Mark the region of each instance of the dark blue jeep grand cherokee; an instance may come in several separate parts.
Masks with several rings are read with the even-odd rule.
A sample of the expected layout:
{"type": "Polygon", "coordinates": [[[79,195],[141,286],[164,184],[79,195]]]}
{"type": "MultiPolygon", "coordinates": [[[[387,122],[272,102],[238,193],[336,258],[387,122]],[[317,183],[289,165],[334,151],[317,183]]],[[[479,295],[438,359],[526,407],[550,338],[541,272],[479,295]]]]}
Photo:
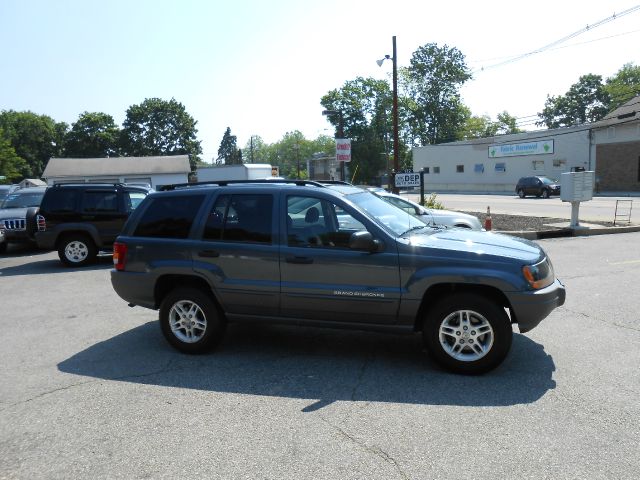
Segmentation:
{"type": "Polygon", "coordinates": [[[150,194],[131,215],[114,247],[114,269],[110,274],[117,294],[130,304],[159,310],[160,326],[167,340],[182,352],[197,353],[210,349],[222,338],[227,322],[269,322],[401,332],[420,332],[432,359],[458,373],[482,373],[495,367],[506,357],[512,343],[512,324],[517,324],[521,333],[529,331],[565,301],[565,288],[555,277],[551,262],[541,247],[529,241],[493,233],[432,227],[368,192],[341,182],[321,183],[306,181],[230,181],[204,185],[171,186],[167,191],[150,194]]]}

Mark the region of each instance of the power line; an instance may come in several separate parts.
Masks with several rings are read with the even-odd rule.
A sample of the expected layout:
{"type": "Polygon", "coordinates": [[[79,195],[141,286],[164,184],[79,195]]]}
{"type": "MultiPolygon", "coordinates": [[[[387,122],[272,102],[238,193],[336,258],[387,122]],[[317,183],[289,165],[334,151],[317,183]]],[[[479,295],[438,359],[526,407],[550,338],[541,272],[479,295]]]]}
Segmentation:
{"type": "Polygon", "coordinates": [[[638,5],[625,10],[618,14],[614,14],[591,25],[589,25],[579,30],[557,40],[549,44],[532,51],[510,58],[501,62],[474,70],[473,73],[499,67],[507,64],[512,63],[533,55],[538,54],[557,46],[573,38],[598,27],[639,10],[640,10],[640,5],[638,5]]]}

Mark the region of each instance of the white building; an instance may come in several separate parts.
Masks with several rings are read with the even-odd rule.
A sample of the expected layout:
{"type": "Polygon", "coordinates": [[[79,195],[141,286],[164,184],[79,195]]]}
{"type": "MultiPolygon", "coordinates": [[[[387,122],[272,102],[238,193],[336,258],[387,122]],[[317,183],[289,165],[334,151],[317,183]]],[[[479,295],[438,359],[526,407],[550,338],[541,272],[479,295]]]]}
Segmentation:
{"type": "Polygon", "coordinates": [[[435,191],[513,192],[518,179],[524,176],[541,175],[559,179],[561,173],[577,168],[595,170],[597,187],[601,190],[614,191],[640,191],[640,97],[636,97],[597,122],[571,127],[484,138],[413,148],[413,172],[425,171],[425,188],[435,191]]]}
{"type": "Polygon", "coordinates": [[[499,136],[414,148],[413,153],[414,172],[425,170],[425,185],[430,190],[441,191],[512,192],[519,178],[531,175],[543,175],[559,179],[561,173],[569,171],[574,167],[589,168],[591,161],[590,134],[589,128],[576,127],[499,136]]]}
{"type": "Polygon", "coordinates": [[[175,156],[124,157],[96,158],[51,158],[47,164],[42,176],[46,181],[48,185],[63,183],[89,182],[96,183],[122,183],[147,184],[156,189],[163,185],[187,182],[190,171],[189,155],[177,155],[175,156]]]}

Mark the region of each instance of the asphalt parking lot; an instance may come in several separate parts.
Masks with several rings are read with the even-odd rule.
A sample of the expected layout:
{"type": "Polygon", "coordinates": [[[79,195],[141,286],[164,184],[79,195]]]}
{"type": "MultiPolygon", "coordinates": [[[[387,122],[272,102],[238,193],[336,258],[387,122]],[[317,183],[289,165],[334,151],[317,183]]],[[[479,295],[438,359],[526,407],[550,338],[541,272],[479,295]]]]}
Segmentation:
{"type": "Polygon", "coordinates": [[[514,335],[514,346],[503,366],[481,377],[456,376],[441,370],[423,353],[419,337],[287,327],[232,326],[217,352],[195,357],[177,353],[162,339],[154,311],[128,307],[113,291],[109,281],[110,257],[102,257],[98,265],[78,270],[61,267],[56,254],[14,249],[0,259],[0,282],[2,345],[0,352],[0,478],[249,478],[277,479],[568,478],[610,479],[636,478],[640,462],[640,327],[638,278],[640,233],[540,240],[552,258],[557,275],[567,285],[567,302],[530,333],[514,335]]]}

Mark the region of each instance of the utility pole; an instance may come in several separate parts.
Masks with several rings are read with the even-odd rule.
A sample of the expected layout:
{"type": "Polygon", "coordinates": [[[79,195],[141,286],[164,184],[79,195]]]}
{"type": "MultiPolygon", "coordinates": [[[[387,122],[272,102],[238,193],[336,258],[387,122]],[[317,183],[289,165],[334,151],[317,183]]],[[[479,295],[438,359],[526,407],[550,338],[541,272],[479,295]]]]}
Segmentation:
{"type": "Polygon", "coordinates": [[[397,194],[398,190],[395,184],[395,176],[399,169],[399,157],[400,149],[398,125],[398,98],[397,75],[397,59],[396,36],[392,36],[392,40],[393,50],[392,54],[393,72],[393,125],[394,147],[394,171],[392,177],[393,192],[397,194]]]}

